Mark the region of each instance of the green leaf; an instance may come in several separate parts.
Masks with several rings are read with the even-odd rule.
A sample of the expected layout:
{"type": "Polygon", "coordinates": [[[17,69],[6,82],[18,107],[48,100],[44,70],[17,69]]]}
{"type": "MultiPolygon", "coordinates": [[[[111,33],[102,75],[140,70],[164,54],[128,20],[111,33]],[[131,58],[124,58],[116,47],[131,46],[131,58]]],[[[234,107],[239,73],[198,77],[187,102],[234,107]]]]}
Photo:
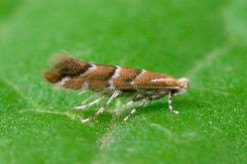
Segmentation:
{"type": "Polygon", "coordinates": [[[247,54],[247,7],[245,2],[241,0],[205,0],[201,1],[189,0],[184,1],[140,0],[126,0],[122,1],[102,0],[65,1],[61,0],[33,0],[11,1],[0,0],[0,47],[0,163],[165,163],[247,163],[247,110],[246,68],[247,54]],[[42,73],[49,68],[48,59],[55,54],[66,52],[77,58],[98,63],[141,68],[156,72],[167,73],[177,78],[188,77],[191,82],[190,87],[187,93],[173,99],[173,107],[182,114],[176,116],[167,110],[167,99],[163,99],[149,104],[131,117],[127,123],[122,120],[130,111],[123,110],[119,104],[125,103],[122,99],[118,101],[96,119],[87,124],[82,124],[79,120],[93,114],[100,106],[81,112],[71,110],[89,95],[77,96],[76,92],[71,92],[53,89],[43,81],[42,73]]]}

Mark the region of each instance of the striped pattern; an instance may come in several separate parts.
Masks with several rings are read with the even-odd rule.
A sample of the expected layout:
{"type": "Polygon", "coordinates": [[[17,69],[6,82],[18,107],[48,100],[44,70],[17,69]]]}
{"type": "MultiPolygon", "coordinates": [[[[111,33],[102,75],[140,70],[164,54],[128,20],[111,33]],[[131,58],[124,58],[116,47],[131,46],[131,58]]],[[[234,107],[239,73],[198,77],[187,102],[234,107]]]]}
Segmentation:
{"type": "Polygon", "coordinates": [[[78,110],[83,110],[87,108],[92,107],[96,105],[101,102],[108,96],[110,97],[102,107],[94,114],[90,117],[81,121],[85,123],[95,118],[107,108],[112,101],[118,97],[123,96],[128,96],[133,99],[126,105],[134,104],[136,105],[129,115],[125,117],[124,121],[125,121],[138,110],[143,106],[145,106],[148,102],[159,99],[167,95],[168,95],[168,107],[171,112],[178,114],[178,111],[173,110],[171,98],[176,95],[183,93],[187,89],[188,85],[188,80],[184,78],[177,80],[170,76],[163,74],[155,73],[144,70],[134,69],[116,66],[102,65],[94,64],[82,61],[67,57],[61,57],[57,62],[52,70],[45,73],[44,75],[46,80],[51,83],[61,88],[77,90],[92,90],[96,92],[95,94],[87,99],[79,106],[74,108],[78,110]],[[96,99],[97,95],[102,96],[97,98],[96,99]],[[95,100],[92,100],[92,97],[96,98],[95,100]]]}
{"type": "Polygon", "coordinates": [[[143,70],[112,66],[92,64],[87,62],[79,61],[72,58],[65,57],[60,60],[55,66],[53,70],[45,73],[45,78],[51,83],[57,84],[57,86],[64,88],[77,90],[83,88],[85,88],[85,84],[87,84],[86,88],[96,91],[105,91],[112,92],[118,90],[124,92],[143,90],[164,89],[178,89],[186,87],[170,76],[163,74],[154,73],[147,71],[143,70]]]}

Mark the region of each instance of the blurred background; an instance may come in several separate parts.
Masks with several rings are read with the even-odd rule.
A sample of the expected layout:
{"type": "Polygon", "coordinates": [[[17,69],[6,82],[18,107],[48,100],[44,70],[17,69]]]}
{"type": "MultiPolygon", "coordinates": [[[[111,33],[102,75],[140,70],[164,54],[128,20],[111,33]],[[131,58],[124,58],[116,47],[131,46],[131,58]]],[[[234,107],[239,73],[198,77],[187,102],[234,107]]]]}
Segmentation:
{"type": "Polygon", "coordinates": [[[246,127],[247,67],[247,2],[243,0],[184,0],[180,1],[172,0],[123,0],[119,1],[107,0],[77,0],[73,1],[59,0],[0,0],[0,163],[130,163],[168,163],[246,163],[247,159],[246,127]],[[117,101],[110,109],[88,124],[81,124],[80,119],[87,117],[94,113],[99,107],[86,111],[80,112],[71,109],[78,104],[89,95],[77,96],[77,92],[54,90],[43,81],[43,72],[50,68],[49,59],[53,56],[61,53],[66,53],[76,58],[96,63],[116,65],[144,69],[156,72],[170,74],[176,78],[188,77],[192,83],[188,93],[173,99],[173,107],[182,114],[176,116],[168,112],[166,99],[159,100],[145,107],[134,115],[126,124],[123,119],[128,112],[121,108],[122,100],[117,101]]]}

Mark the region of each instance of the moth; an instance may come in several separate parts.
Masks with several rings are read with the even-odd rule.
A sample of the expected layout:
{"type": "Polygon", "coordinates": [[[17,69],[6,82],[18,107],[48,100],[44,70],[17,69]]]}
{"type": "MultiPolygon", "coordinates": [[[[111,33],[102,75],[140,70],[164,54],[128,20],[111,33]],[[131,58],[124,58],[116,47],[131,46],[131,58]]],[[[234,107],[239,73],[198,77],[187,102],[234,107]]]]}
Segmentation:
{"type": "Polygon", "coordinates": [[[56,61],[56,62],[51,70],[44,73],[44,78],[50,83],[61,88],[82,91],[79,93],[83,93],[89,90],[93,91],[94,94],[82,102],[82,105],[74,107],[74,109],[81,110],[87,109],[100,103],[104,100],[106,101],[98,111],[88,118],[81,121],[84,123],[89,122],[105,111],[105,110],[114,99],[121,97],[128,97],[131,99],[124,106],[128,108],[132,108],[131,112],[123,119],[126,121],[138,110],[150,102],[161,98],[168,95],[168,107],[170,111],[176,114],[180,112],[173,110],[172,103],[172,97],[184,93],[188,87],[188,78],[182,78],[177,80],[170,76],[169,75],[151,72],[145,70],[109,65],[95,64],[79,60],[66,56],[60,56],[56,61]]]}

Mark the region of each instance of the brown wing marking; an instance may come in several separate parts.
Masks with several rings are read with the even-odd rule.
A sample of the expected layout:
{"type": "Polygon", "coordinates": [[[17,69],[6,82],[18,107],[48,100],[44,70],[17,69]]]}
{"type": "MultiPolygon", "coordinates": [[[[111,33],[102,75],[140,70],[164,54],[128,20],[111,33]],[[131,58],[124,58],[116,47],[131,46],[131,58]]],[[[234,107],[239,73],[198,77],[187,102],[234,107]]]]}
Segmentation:
{"type": "Polygon", "coordinates": [[[115,87],[120,90],[130,90],[135,89],[131,83],[142,71],[137,69],[125,68],[120,67],[120,73],[118,77],[112,80],[115,87]]]}

